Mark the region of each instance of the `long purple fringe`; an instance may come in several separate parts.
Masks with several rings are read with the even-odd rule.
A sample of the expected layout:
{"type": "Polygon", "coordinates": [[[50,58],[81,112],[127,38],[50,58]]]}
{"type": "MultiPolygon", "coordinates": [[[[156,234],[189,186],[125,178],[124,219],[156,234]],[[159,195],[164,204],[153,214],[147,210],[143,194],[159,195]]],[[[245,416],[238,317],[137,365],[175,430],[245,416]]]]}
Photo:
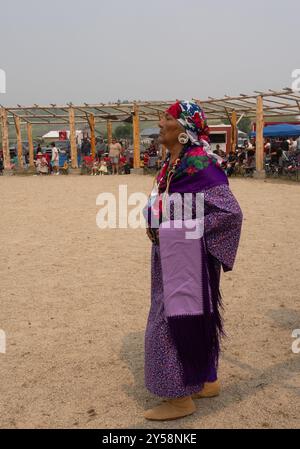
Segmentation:
{"type": "Polygon", "coordinates": [[[220,279],[220,263],[209,254],[206,250],[205,242],[203,240],[202,261],[202,273],[203,295],[204,315],[189,315],[185,316],[169,317],[168,321],[172,337],[177,348],[178,354],[183,367],[184,382],[185,386],[191,386],[198,385],[207,381],[212,366],[217,367],[220,349],[220,339],[224,335],[223,328],[223,324],[220,312],[222,305],[222,300],[219,287],[220,279]],[[209,286],[210,284],[211,297],[209,293],[209,286]]]}

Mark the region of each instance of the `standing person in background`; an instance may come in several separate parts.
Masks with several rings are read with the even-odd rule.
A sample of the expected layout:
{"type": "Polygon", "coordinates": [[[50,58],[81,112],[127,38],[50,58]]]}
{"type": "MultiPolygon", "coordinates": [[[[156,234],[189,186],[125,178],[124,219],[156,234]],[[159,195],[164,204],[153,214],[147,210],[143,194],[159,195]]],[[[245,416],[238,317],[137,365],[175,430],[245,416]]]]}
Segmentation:
{"type": "Polygon", "coordinates": [[[281,146],[281,149],[286,152],[288,152],[290,148],[290,140],[288,138],[284,138],[286,139],[283,139],[281,146]]]}
{"type": "Polygon", "coordinates": [[[104,157],[103,156],[106,151],[106,145],[103,139],[102,138],[98,138],[97,141],[96,147],[97,153],[98,158],[104,157]]]}
{"type": "Polygon", "coordinates": [[[300,135],[297,139],[297,151],[300,152],[300,135]]]}
{"type": "Polygon", "coordinates": [[[270,154],[271,148],[271,143],[269,138],[267,138],[264,146],[264,150],[265,156],[268,156],[270,154]]]}
{"type": "Polygon", "coordinates": [[[59,175],[59,152],[57,148],[56,147],[54,142],[51,143],[52,150],[52,154],[51,163],[53,168],[54,174],[59,175]]]}
{"type": "Polygon", "coordinates": [[[289,152],[293,154],[297,151],[297,137],[296,139],[295,137],[291,139],[290,147],[289,148],[289,152]]]}
{"type": "Polygon", "coordinates": [[[42,153],[42,149],[40,144],[39,143],[35,151],[35,157],[36,157],[38,153],[42,153]]]}
{"type": "Polygon", "coordinates": [[[91,145],[89,140],[86,136],[82,141],[81,147],[81,151],[82,157],[89,156],[91,152],[91,145]]]}
{"type": "Polygon", "coordinates": [[[113,137],[112,142],[109,146],[109,155],[112,166],[112,174],[118,174],[119,168],[119,159],[122,148],[120,144],[120,143],[117,142],[115,138],[114,139],[113,137]]]}
{"type": "Polygon", "coordinates": [[[154,142],[155,141],[152,141],[150,146],[148,149],[149,160],[148,165],[149,168],[157,168],[157,163],[158,159],[157,154],[158,153],[157,148],[154,142]]]}
{"type": "Polygon", "coordinates": [[[246,151],[253,149],[253,145],[251,141],[245,140],[244,141],[244,147],[246,151]]]}
{"type": "Polygon", "coordinates": [[[49,154],[49,152],[48,154],[45,150],[43,153],[42,151],[44,158],[45,156],[48,165],[48,169],[49,173],[53,174],[51,173],[53,173],[53,168],[51,162],[51,158],[49,154]]]}
{"type": "Polygon", "coordinates": [[[283,143],[281,143],[279,139],[277,139],[271,143],[271,163],[275,165],[279,165],[280,158],[282,157],[282,147],[283,143]]]}

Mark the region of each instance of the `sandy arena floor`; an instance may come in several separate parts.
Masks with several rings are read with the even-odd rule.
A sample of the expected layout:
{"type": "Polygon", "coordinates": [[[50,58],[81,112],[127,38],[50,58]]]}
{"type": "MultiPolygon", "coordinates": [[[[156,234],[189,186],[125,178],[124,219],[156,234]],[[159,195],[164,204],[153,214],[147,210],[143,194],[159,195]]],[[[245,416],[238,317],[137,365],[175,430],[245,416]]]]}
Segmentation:
{"type": "Polygon", "coordinates": [[[143,230],[100,230],[96,225],[96,196],[102,192],[117,192],[119,183],[128,183],[128,192],[140,191],[149,192],[152,182],[150,177],[134,176],[104,177],[57,176],[51,177],[1,177],[0,259],[1,299],[0,329],[6,331],[7,353],[0,356],[0,428],[7,428],[185,428],[300,428],[300,356],[292,353],[292,331],[300,328],[300,244],[300,184],[233,179],[231,184],[244,212],[244,228],[235,271],[223,276],[222,289],[226,308],[225,321],[228,337],[225,341],[220,370],[223,391],[220,398],[198,401],[198,413],[181,421],[157,424],[145,422],[142,416],[144,410],[157,403],[157,399],[146,391],[143,384],[143,338],[149,306],[150,266],[150,245],[143,230]]]}

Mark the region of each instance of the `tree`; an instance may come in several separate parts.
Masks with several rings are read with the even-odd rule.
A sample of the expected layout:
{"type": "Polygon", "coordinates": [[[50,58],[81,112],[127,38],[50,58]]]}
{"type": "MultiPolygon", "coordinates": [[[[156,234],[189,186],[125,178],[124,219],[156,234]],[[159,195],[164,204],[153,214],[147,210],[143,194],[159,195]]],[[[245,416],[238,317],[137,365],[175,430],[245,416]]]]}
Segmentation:
{"type": "Polygon", "coordinates": [[[133,136],[133,129],[132,124],[126,123],[128,124],[123,124],[118,126],[114,131],[114,134],[117,139],[121,139],[132,138],[133,136]]]}
{"type": "MultiPolygon", "coordinates": [[[[248,117],[243,117],[239,122],[238,124],[238,128],[239,130],[248,134],[251,132],[252,128],[252,126],[251,128],[252,123],[251,119],[248,117]]],[[[226,125],[230,125],[230,123],[229,119],[223,119],[223,123],[226,125]]]]}
{"type": "Polygon", "coordinates": [[[242,131],[248,134],[250,133],[252,128],[251,127],[251,123],[252,125],[251,119],[248,117],[243,117],[240,121],[238,125],[238,128],[242,131]]]}

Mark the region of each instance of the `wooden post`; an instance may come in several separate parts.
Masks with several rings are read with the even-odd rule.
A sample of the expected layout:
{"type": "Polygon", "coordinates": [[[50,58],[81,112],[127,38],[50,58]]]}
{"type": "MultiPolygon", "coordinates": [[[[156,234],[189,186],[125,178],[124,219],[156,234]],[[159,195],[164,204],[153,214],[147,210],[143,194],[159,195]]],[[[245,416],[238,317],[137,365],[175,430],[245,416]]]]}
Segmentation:
{"type": "Polygon", "coordinates": [[[134,153],[134,169],[136,169],[140,168],[140,143],[139,122],[139,108],[138,106],[135,102],[134,105],[133,125],[134,153]]]}
{"type": "Polygon", "coordinates": [[[231,117],[231,151],[236,151],[236,148],[238,140],[238,136],[237,119],[237,115],[236,111],[233,111],[231,117]]]}
{"type": "Polygon", "coordinates": [[[263,135],[264,127],[264,120],[263,101],[263,97],[258,95],[257,100],[257,106],[256,129],[256,167],[257,175],[259,176],[260,174],[264,175],[264,139],[263,135]]]}
{"type": "MultiPolygon", "coordinates": [[[[166,157],[166,151],[167,149],[165,145],[161,144],[160,143],[161,147],[161,155],[162,161],[165,161],[166,157]]],[[[158,113],[159,123],[162,118],[163,114],[164,113],[159,112],[158,113]]]]}
{"type": "Polygon", "coordinates": [[[112,125],[111,120],[107,120],[107,138],[108,144],[109,146],[112,142],[112,125]]]}
{"type": "Polygon", "coordinates": [[[22,138],[21,136],[21,126],[20,119],[18,116],[14,115],[14,119],[16,132],[17,138],[17,150],[18,164],[18,168],[24,169],[23,158],[22,138]]]}
{"type": "Polygon", "coordinates": [[[94,114],[91,113],[88,117],[88,119],[91,135],[91,141],[90,139],[91,145],[91,155],[93,159],[95,158],[96,148],[95,129],[95,119],[94,114]]]}
{"type": "Polygon", "coordinates": [[[76,135],[75,120],[75,112],[73,107],[71,106],[69,109],[69,116],[70,136],[71,156],[71,167],[75,169],[78,168],[77,153],[76,135]]]}
{"type": "Polygon", "coordinates": [[[34,152],[32,134],[32,127],[31,123],[27,123],[27,130],[29,149],[29,167],[32,168],[34,167],[34,152]]]}
{"type": "Polygon", "coordinates": [[[2,137],[2,141],[3,161],[4,169],[6,170],[10,170],[11,166],[10,158],[9,145],[8,121],[7,116],[7,112],[5,108],[1,107],[1,121],[2,137]]]}

